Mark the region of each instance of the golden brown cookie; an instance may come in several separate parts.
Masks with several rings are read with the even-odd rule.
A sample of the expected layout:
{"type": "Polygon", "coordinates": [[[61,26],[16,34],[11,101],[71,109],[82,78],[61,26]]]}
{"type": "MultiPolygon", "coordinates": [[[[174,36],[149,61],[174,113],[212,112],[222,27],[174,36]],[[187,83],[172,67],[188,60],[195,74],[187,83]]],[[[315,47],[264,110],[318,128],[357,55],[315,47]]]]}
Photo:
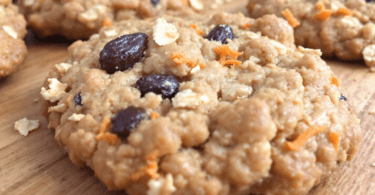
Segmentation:
{"type": "Polygon", "coordinates": [[[239,14],[220,13],[211,17],[190,13],[181,17],[165,15],[152,19],[124,21],[102,29],[87,41],[77,41],[70,46],[68,60],[54,66],[41,91],[44,115],[49,119],[49,128],[55,129],[55,138],[69,153],[70,159],[77,165],[91,167],[99,178],[111,190],[125,189],[128,194],[210,194],[214,195],[267,194],[305,194],[333,170],[338,163],[352,159],[357,149],[361,136],[357,118],[348,107],[348,103],[340,93],[339,82],[330,69],[320,57],[320,51],[294,47],[293,30],[284,19],[269,15],[255,20],[239,14]]]}
{"type": "Polygon", "coordinates": [[[201,12],[216,4],[212,1],[202,0],[99,0],[77,0],[73,1],[63,0],[19,0],[18,4],[25,15],[30,27],[41,37],[53,35],[62,35],[70,39],[83,39],[88,38],[93,34],[98,32],[101,27],[106,26],[110,26],[115,21],[137,18],[148,18],[162,13],[168,11],[175,11],[187,9],[191,9],[196,11],[201,12]]]}
{"type": "Polygon", "coordinates": [[[26,29],[26,22],[23,15],[19,14],[17,6],[13,5],[11,0],[0,1],[0,77],[6,76],[16,71],[18,66],[22,63],[27,54],[26,46],[23,39],[27,32],[26,29]]]}
{"type": "Polygon", "coordinates": [[[268,14],[274,14],[278,16],[283,16],[290,21],[291,25],[295,25],[295,36],[296,44],[306,47],[318,49],[322,50],[324,56],[336,57],[342,60],[359,60],[363,59],[371,71],[375,71],[375,5],[373,1],[357,0],[301,0],[297,1],[293,0],[249,0],[248,9],[250,16],[256,18],[268,14]]]}

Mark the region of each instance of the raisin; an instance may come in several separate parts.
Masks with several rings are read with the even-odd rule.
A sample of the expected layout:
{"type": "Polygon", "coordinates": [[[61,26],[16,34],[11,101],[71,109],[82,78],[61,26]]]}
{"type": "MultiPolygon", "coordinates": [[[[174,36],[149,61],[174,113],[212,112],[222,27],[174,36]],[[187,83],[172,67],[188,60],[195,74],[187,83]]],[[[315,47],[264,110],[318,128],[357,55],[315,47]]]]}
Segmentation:
{"type": "Polygon", "coordinates": [[[160,0],[151,0],[151,4],[152,3],[154,7],[158,4],[160,0]]]}
{"type": "Polygon", "coordinates": [[[141,91],[142,96],[149,92],[153,92],[153,93],[162,95],[163,99],[168,98],[170,99],[175,96],[175,95],[178,91],[179,86],[179,82],[177,78],[172,75],[150,75],[143,77],[138,80],[135,87],[141,91]]]}
{"type": "Polygon", "coordinates": [[[341,94],[339,99],[342,100],[347,101],[347,98],[341,94]]]}
{"type": "Polygon", "coordinates": [[[208,40],[221,41],[222,44],[226,44],[228,43],[227,39],[233,40],[234,38],[233,32],[231,27],[228,25],[221,24],[216,26],[212,29],[207,37],[208,40]]]}
{"type": "Polygon", "coordinates": [[[130,106],[124,110],[119,111],[116,116],[112,119],[112,132],[123,138],[127,138],[133,129],[146,117],[145,110],[142,108],[130,106]]]}
{"type": "Polygon", "coordinates": [[[366,0],[367,3],[374,3],[374,0],[366,0]]]}
{"type": "Polygon", "coordinates": [[[130,34],[121,36],[109,42],[105,45],[103,49],[100,53],[100,57],[99,59],[102,69],[106,70],[107,73],[112,74],[117,71],[123,71],[133,67],[135,63],[140,62],[142,58],[147,47],[148,41],[148,35],[141,33],[130,34]]]}
{"type": "Polygon", "coordinates": [[[74,98],[75,106],[80,105],[78,106],[83,106],[82,102],[81,93],[80,91],[79,94],[78,92],[74,98]]]}

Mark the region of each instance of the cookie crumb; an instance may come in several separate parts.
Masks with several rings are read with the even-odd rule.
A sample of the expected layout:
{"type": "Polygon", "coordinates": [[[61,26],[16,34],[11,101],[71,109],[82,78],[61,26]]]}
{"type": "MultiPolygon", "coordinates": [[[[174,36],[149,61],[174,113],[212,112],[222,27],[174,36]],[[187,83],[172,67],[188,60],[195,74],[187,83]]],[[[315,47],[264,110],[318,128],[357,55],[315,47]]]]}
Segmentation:
{"type": "Polygon", "coordinates": [[[320,56],[322,56],[322,53],[320,49],[315,49],[305,48],[301,46],[298,46],[298,50],[304,53],[309,53],[314,54],[320,56]]]}
{"type": "Polygon", "coordinates": [[[153,28],[153,39],[159,46],[163,46],[174,42],[179,38],[179,34],[175,25],[168,23],[165,19],[161,18],[158,18],[154,27],[153,28]]]}
{"type": "Polygon", "coordinates": [[[40,124],[39,125],[39,120],[28,120],[26,117],[15,122],[15,127],[14,125],[15,130],[17,130],[21,135],[26,136],[27,136],[29,132],[35,130],[39,128],[40,124]]]}
{"type": "Polygon", "coordinates": [[[118,33],[116,29],[114,29],[110,30],[104,31],[105,36],[108,37],[116,36],[118,33]]]}
{"type": "Polygon", "coordinates": [[[375,115],[375,110],[371,110],[367,113],[371,115],[375,115]]]}
{"type": "Polygon", "coordinates": [[[56,64],[55,66],[59,73],[64,75],[64,74],[68,73],[67,72],[73,65],[66,63],[59,63],[61,64],[56,64]]]}
{"type": "Polygon", "coordinates": [[[176,94],[176,95],[172,100],[173,107],[178,108],[194,108],[198,106],[203,103],[208,103],[209,101],[209,97],[208,99],[207,95],[200,95],[194,92],[190,89],[186,89],[182,91],[176,94]]]}
{"type": "Polygon", "coordinates": [[[4,26],[2,27],[5,32],[12,37],[12,38],[17,39],[18,35],[17,37],[17,34],[14,29],[10,26],[4,26]]]}
{"type": "Polygon", "coordinates": [[[190,4],[195,10],[200,11],[204,9],[204,7],[203,3],[199,0],[189,0],[190,4]]]}
{"type": "Polygon", "coordinates": [[[363,50],[362,53],[362,54],[364,58],[364,60],[367,66],[371,67],[371,69],[374,65],[375,67],[375,44],[374,44],[366,46],[363,50]]]}
{"type": "Polygon", "coordinates": [[[86,116],[83,114],[77,114],[73,113],[68,119],[68,120],[73,121],[79,121],[86,116]]]}
{"type": "Polygon", "coordinates": [[[33,101],[33,103],[38,103],[39,101],[38,97],[37,99],[36,97],[33,101]]]}
{"type": "Polygon", "coordinates": [[[149,180],[147,184],[149,188],[148,192],[147,190],[147,195],[152,195],[167,194],[171,194],[176,191],[176,187],[173,184],[173,177],[171,173],[168,173],[165,178],[153,179],[149,180]]]}
{"type": "Polygon", "coordinates": [[[375,162],[370,165],[373,167],[375,167],[375,162]]]}
{"type": "Polygon", "coordinates": [[[41,94],[45,100],[48,100],[52,102],[55,102],[61,99],[63,94],[65,93],[65,89],[69,86],[66,84],[62,83],[55,78],[50,78],[48,79],[49,85],[49,89],[47,90],[46,88],[42,87],[41,90],[41,94]]]}

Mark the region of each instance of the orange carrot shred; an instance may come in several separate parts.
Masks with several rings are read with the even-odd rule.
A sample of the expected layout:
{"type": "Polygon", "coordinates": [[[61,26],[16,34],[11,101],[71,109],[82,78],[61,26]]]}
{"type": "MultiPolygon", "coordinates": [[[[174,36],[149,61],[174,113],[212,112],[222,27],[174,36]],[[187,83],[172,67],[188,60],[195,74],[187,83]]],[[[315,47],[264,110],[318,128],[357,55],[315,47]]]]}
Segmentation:
{"type": "Polygon", "coordinates": [[[287,9],[282,12],[282,13],[292,27],[294,28],[300,25],[300,23],[295,17],[289,9],[287,9]]]}
{"type": "Polygon", "coordinates": [[[332,73],[331,75],[332,79],[331,77],[331,83],[337,86],[338,88],[339,86],[339,81],[332,73]]]}
{"type": "Polygon", "coordinates": [[[110,144],[112,145],[116,145],[117,144],[119,139],[117,135],[115,134],[110,133],[106,133],[104,134],[100,134],[95,137],[97,141],[105,140],[106,141],[110,144]]]}
{"type": "Polygon", "coordinates": [[[157,172],[158,170],[158,166],[157,159],[160,155],[160,154],[157,149],[146,156],[146,166],[143,167],[133,174],[132,175],[131,177],[133,181],[137,181],[138,180],[142,177],[147,175],[151,177],[151,178],[155,178],[159,176],[157,172]]]}
{"type": "Polygon", "coordinates": [[[291,151],[298,151],[305,143],[308,139],[317,134],[327,129],[327,125],[322,125],[324,126],[315,126],[311,127],[297,137],[294,141],[285,143],[286,148],[291,151]]]}
{"type": "Polygon", "coordinates": [[[199,30],[196,24],[190,24],[189,26],[194,29],[195,29],[196,33],[199,35],[203,35],[204,34],[203,31],[199,30]]]}
{"type": "Polygon", "coordinates": [[[110,119],[108,117],[104,117],[101,124],[100,125],[99,130],[99,134],[103,134],[106,133],[107,129],[111,123],[110,119]]]}
{"type": "Polygon", "coordinates": [[[244,26],[244,29],[250,28],[251,27],[250,23],[246,23],[244,26]]]}
{"type": "Polygon", "coordinates": [[[102,22],[102,26],[111,26],[112,25],[111,20],[110,20],[107,18],[105,18],[102,22]]]}
{"type": "Polygon", "coordinates": [[[199,65],[201,69],[207,66],[202,62],[201,62],[197,65],[199,65]]]}
{"type": "Polygon", "coordinates": [[[196,66],[195,62],[192,60],[183,56],[183,54],[179,53],[171,53],[170,58],[173,59],[174,62],[179,65],[182,64],[186,64],[190,67],[192,68],[196,66]]]}
{"type": "Polygon", "coordinates": [[[153,112],[150,114],[150,118],[153,119],[160,117],[159,116],[159,114],[155,112],[153,112]]]}
{"type": "Polygon", "coordinates": [[[237,60],[238,56],[242,55],[244,53],[242,52],[238,52],[231,50],[229,46],[227,45],[223,45],[223,46],[216,47],[214,51],[218,54],[220,55],[219,63],[224,66],[227,65],[233,64],[236,65],[240,65],[241,63],[241,62],[237,60]],[[230,56],[230,59],[228,60],[227,61],[227,56],[230,56]]]}
{"type": "Polygon", "coordinates": [[[339,135],[333,132],[330,132],[329,135],[329,141],[333,144],[336,151],[339,149],[339,143],[340,145],[339,139],[339,135]]]}
{"type": "Polygon", "coordinates": [[[242,62],[237,60],[228,60],[224,61],[224,65],[223,63],[224,66],[231,65],[235,65],[236,66],[241,65],[242,62]]]}
{"type": "Polygon", "coordinates": [[[313,18],[318,21],[323,21],[329,18],[330,17],[332,12],[329,10],[323,10],[318,14],[314,15],[313,18]]]}
{"type": "Polygon", "coordinates": [[[318,10],[323,11],[325,8],[323,4],[324,3],[319,2],[315,4],[317,5],[316,6],[318,10]]]}
{"type": "Polygon", "coordinates": [[[349,9],[342,7],[341,7],[337,10],[336,14],[338,15],[345,16],[349,16],[353,14],[353,11],[349,9]]]}

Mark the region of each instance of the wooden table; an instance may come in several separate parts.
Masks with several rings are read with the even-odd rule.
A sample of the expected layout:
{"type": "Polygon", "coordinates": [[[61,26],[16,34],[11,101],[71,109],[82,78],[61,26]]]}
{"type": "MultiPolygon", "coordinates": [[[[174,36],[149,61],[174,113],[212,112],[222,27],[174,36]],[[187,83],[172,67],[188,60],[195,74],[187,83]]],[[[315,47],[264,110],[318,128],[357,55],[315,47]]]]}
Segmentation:
{"type": "MultiPolygon", "coordinates": [[[[0,194],[52,194],[86,194],[90,195],[109,194],[123,194],[123,192],[108,192],[103,184],[97,179],[89,168],[79,168],[70,161],[67,155],[54,139],[54,131],[47,129],[47,122],[40,112],[40,101],[34,102],[40,98],[40,88],[51,67],[55,64],[64,61],[68,55],[66,49],[70,43],[66,41],[53,38],[48,41],[34,40],[35,36],[27,35],[29,54],[19,71],[12,75],[0,80],[0,194]],[[38,119],[42,127],[25,137],[20,135],[14,129],[14,122],[24,117],[31,119],[38,119]]],[[[311,191],[309,195],[318,195],[322,194],[333,195],[368,195],[375,194],[375,155],[375,115],[371,115],[370,111],[375,111],[375,86],[375,73],[370,73],[368,69],[363,62],[341,62],[332,60],[327,62],[341,81],[341,88],[356,108],[356,113],[361,120],[363,138],[358,153],[352,162],[341,164],[334,173],[311,191]]],[[[233,4],[223,6],[219,9],[233,12],[244,9],[245,1],[235,1],[239,4],[233,4]]]]}

